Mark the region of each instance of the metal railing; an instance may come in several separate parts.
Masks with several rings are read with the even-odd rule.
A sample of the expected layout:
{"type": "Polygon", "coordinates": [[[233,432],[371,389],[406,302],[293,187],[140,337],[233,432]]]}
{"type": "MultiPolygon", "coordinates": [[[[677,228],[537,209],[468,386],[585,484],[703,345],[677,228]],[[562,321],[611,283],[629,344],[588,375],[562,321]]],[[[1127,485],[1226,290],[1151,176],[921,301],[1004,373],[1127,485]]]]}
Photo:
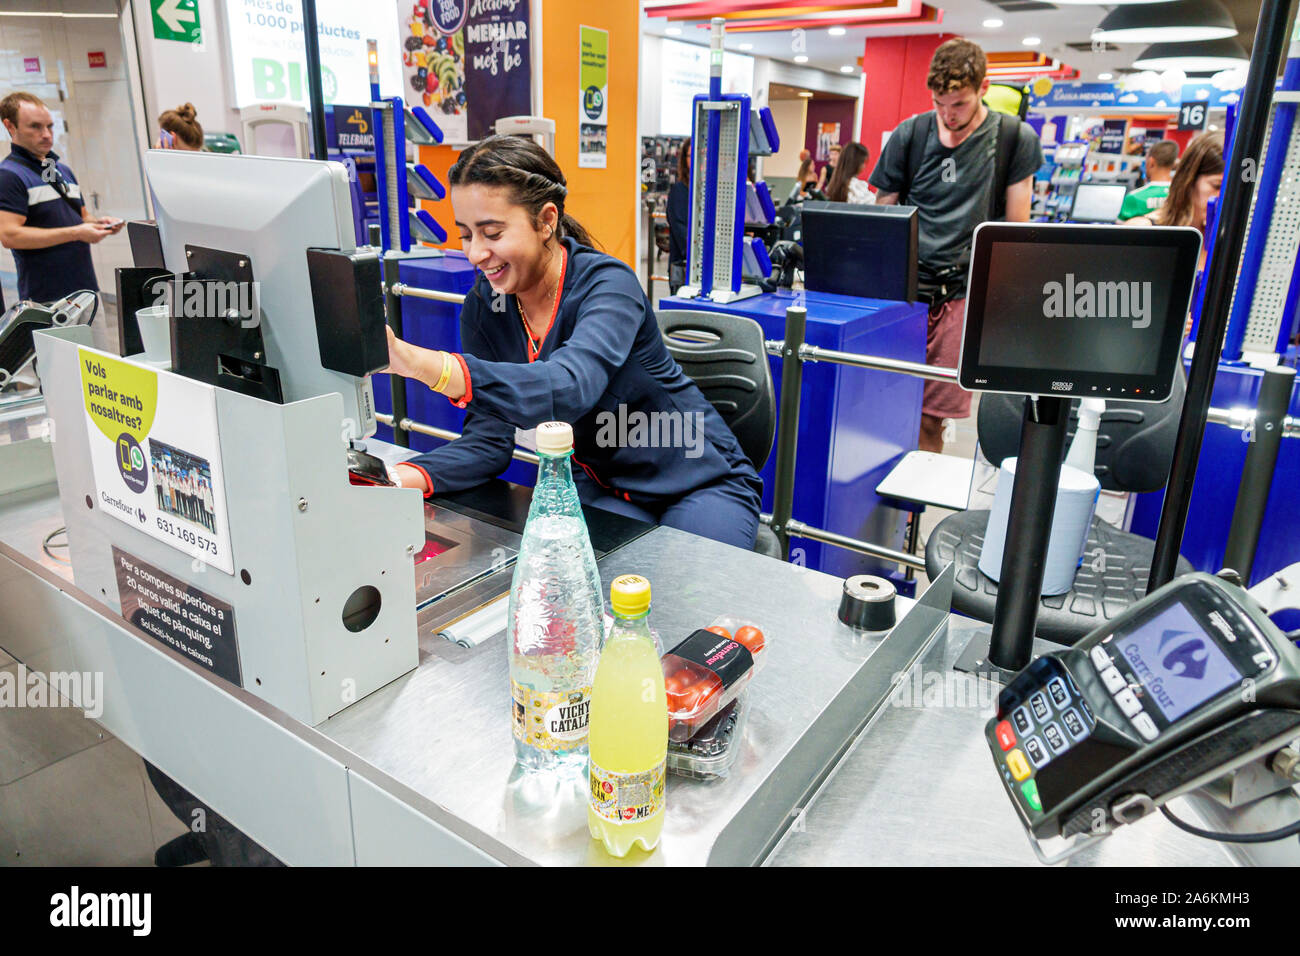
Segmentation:
{"type": "MultiPolygon", "coordinates": [[[[760,515],[760,520],[771,527],[781,543],[783,560],[789,557],[789,538],[796,537],[821,542],[894,563],[906,569],[925,571],[924,560],[911,553],[847,536],[792,519],[794,479],[803,368],[805,362],[822,362],[909,376],[931,381],[958,382],[958,369],[884,357],[826,349],[805,343],[807,310],[797,305],[787,309],[784,340],[764,340],[767,353],[782,360],[782,386],[777,426],[773,513],[760,515]]],[[[393,428],[396,444],[409,445],[408,433],[417,433],[450,441],[461,437],[460,433],[415,421],[405,415],[405,396],[397,376],[392,376],[394,415],[377,414],[377,420],[393,428]],[[401,391],[401,415],[396,414],[401,391]]],[[[396,281],[394,276],[384,289],[400,313],[400,298],[407,297],[458,304],[465,301],[465,295],[424,289],[396,281]]],[[[1245,408],[1223,409],[1210,407],[1206,421],[1243,431],[1255,426],[1256,410],[1245,408]]],[[[1282,420],[1281,437],[1300,438],[1300,419],[1288,415],[1282,420]]],[[[535,464],[540,460],[534,453],[516,447],[513,458],[535,464]]],[[[401,334],[400,322],[394,333],[401,334]]]]}

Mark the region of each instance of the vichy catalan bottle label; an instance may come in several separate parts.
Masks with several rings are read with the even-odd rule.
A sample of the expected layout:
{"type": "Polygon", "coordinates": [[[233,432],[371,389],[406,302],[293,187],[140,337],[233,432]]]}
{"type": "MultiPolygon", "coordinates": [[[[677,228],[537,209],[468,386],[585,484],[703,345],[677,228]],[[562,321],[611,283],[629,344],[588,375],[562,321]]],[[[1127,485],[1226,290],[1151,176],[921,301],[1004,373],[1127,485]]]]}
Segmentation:
{"type": "Polygon", "coordinates": [[[591,807],[600,818],[612,823],[623,824],[649,820],[664,810],[666,759],[652,769],[641,773],[623,774],[608,771],[589,761],[589,774],[591,794],[591,807]]]}
{"type": "Polygon", "coordinates": [[[513,715],[513,731],[515,738],[528,745],[546,751],[571,750],[586,743],[588,731],[588,721],[591,699],[591,686],[585,686],[572,691],[552,692],[539,691],[523,686],[512,679],[513,715]]]}

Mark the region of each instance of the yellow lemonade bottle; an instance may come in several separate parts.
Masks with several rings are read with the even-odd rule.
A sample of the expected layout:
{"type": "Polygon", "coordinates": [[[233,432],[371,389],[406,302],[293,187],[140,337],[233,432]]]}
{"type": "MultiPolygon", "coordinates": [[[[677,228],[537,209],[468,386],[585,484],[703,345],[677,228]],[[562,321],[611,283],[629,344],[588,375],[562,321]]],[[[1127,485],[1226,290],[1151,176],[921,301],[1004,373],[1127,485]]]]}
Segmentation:
{"type": "Polygon", "coordinates": [[[593,686],[588,728],[590,797],[588,812],[589,831],[612,856],[624,857],[637,842],[647,851],[653,850],[660,840],[665,812],[665,782],[668,733],[667,703],[660,659],[648,623],[651,590],[648,580],[638,575],[622,575],[611,583],[610,606],[615,621],[600,656],[593,686]]]}

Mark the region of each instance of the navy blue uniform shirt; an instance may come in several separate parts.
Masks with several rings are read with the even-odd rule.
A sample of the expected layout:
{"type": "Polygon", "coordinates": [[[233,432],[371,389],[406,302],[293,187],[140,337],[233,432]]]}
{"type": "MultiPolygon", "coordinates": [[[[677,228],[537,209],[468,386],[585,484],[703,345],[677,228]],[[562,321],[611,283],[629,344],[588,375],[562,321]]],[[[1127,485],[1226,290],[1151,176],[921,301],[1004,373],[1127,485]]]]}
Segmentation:
{"type": "Polygon", "coordinates": [[[527,334],[514,295],[497,296],[481,273],[462,308],[460,326],[469,391],[459,404],[467,409],[462,438],[410,460],[425,471],[435,493],[462,490],[501,474],[510,464],[516,428],[527,430],[547,421],[569,421],[575,433],[574,476],[584,503],[608,494],[648,508],[662,508],[705,486],[729,482],[758,509],[763,485],[724,420],[669,354],[650,305],[633,271],[619,260],[567,238],[561,241],[568,254],[556,313],[536,361],[529,363],[527,334]]]}
{"type": "MultiPolygon", "coordinates": [[[[70,168],[59,162],[56,153],[48,153],[46,158],[55,161],[49,170],[28,150],[13,143],[10,155],[0,162],[0,210],[24,216],[26,226],[36,228],[56,228],[81,225],[83,221],[81,210],[84,204],[79,186],[70,168]]],[[[89,244],[77,240],[42,249],[11,249],[17,268],[19,297],[44,303],[53,302],[71,293],[85,289],[98,291],[89,244]]]]}

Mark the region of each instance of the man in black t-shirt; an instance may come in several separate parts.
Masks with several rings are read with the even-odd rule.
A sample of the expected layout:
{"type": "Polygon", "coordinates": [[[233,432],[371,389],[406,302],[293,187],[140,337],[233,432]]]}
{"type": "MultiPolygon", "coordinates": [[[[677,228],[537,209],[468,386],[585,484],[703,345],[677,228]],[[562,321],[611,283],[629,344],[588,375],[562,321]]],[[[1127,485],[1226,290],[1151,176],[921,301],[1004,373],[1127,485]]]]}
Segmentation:
{"type": "Polygon", "coordinates": [[[120,231],[122,221],[90,216],[74,174],[53,152],[53,117],[40,98],[19,91],[0,99],[0,118],[12,141],[11,153],[0,164],[0,243],[12,250],[17,268],[19,297],[47,304],[79,290],[99,291],[88,246],[120,231]]]}
{"type": "MultiPolygon", "coordinates": [[[[974,229],[984,220],[1029,221],[1033,175],[1043,163],[1040,144],[1034,130],[1017,118],[992,111],[981,101],[988,88],[986,56],[977,44],[957,37],[936,48],[926,81],[936,110],[905,119],[891,135],[868,182],[878,190],[877,203],[915,205],[918,209],[919,243],[918,269],[922,298],[930,303],[926,359],[932,365],[955,367],[959,359],[966,295],[965,285],[974,229]]],[[[942,423],[944,418],[966,418],[970,412],[970,395],[953,383],[925,382],[919,448],[937,452],[943,449],[942,423]]]]}

